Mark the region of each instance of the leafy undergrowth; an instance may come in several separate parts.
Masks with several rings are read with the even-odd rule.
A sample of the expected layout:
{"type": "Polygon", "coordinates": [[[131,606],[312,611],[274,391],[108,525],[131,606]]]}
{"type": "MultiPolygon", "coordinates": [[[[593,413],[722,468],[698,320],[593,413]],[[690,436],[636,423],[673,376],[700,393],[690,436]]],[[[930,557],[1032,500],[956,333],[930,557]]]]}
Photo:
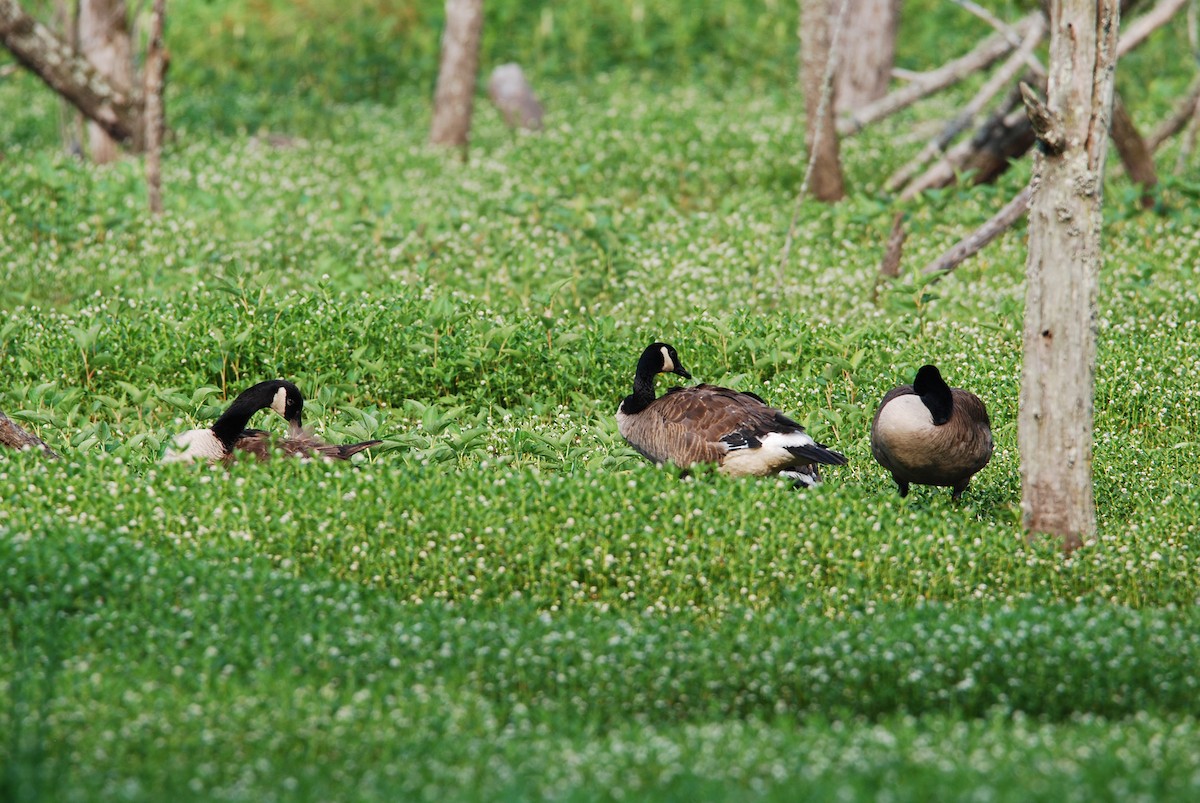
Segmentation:
{"type": "MultiPolygon", "coordinates": [[[[20,800],[773,799],[1007,800],[1196,799],[1196,666],[1199,662],[1200,375],[1200,188],[1188,174],[1163,177],[1150,213],[1122,177],[1109,175],[1097,336],[1095,481],[1099,534],[1071,557],[1024,538],[1017,443],[1025,248],[1019,226],[938,283],[921,277],[920,267],[1003,205],[1029,175],[1021,165],[994,187],[937,190],[907,204],[904,279],[876,287],[876,270],[896,207],[880,190],[974,87],[921,103],[842,145],[852,196],[836,206],[803,203],[789,264],[778,263],[804,166],[800,98],[792,87],[795,4],[648,4],[595,0],[566,7],[488,1],[489,14],[521,31],[507,42],[492,19],[484,54],[541,53],[529,67],[548,110],[544,133],[514,136],[480,103],[466,163],[426,147],[437,7],[378,1],[350,14],[324,1],[232,4],[218,1],[176,9],[166,215],[145,216],[139,163],[94,168],[57,153],[54,99],[23,72],[0,81],[0,308],[0,409],[45,438],[64,458],[0,454],[0,798],[20,800]],[[671,341],[696,378],[758,392],[850,458],[816,490],[653,468],[623,444],[612,418],[643,347],[671,341]],[[878,398],[928,361],[988,403],[998,450],[958,504],[942,489],[918,488],[905,500],[870,456],[868,429],[878,398]],[[243,387],[283,375],[306,393],[305,422],[330,441],[383,440],[354,464],[158,465],[171,435],[212,421],[243,387]]],[[[1191,80],[1179,25],[1121,64],[1132,114],[1149,126],[1191,80]]],[[[907,2],[902,66],[925,69],[964,21],[952,4],[907,2]]]]}

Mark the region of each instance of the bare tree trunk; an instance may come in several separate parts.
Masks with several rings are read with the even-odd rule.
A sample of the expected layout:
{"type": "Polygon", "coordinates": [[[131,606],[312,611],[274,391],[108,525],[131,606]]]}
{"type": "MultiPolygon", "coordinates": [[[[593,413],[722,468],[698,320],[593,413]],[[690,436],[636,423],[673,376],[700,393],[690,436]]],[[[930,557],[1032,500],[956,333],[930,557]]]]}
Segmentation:
{"type": "MultiPolygon", "coordinates": [[[[132,54],[125,0],[81,0],[79,18],[79,50],[118,91],[129,92],[133,84],[132,54]]],[[[88,134],[91,158],[98,164],[110,163],[120,157],[120,151],[116,141],[101,127],[95,124],[88,124],[88,134]]]]}
{"type": "Polygon", "coordinates": [[[827,69],[829,59],[836,56],[831,47],[832,29],[835,24],[833,3],[829,0],[801,0],[800,29],[801,51],[801,81],[805,98],[806,122],[806,146],[815,159],[811,179],[811,190],[814,198],[828,202],[840,200],[845,194],[844,180],[841,166],[835,113],[836,91],[827,83],[833,76],[827,69]]]}
{"type": "Polygon", "coordinates": [[[160,215],[163,210],[161,171],[161,155],[162,137],[165,126],[165,117],[163,101],[163,92],[167,62],[163,41],[165,21],[165,0],[154,0],[153,17],[144,70],[145,86],[145,102],[144,117],[146,126],[145,139],[146,150],[145,161],[148,202],[151,213],[160,215]]]}
{"type": "Polygon", "coordinates": [[[0,412],[0,445],[16,449],[40,449],[48,457],[56,460],[59,456],[47,444],[35,435],[25,430],[10,419],[2,412],[0,412]]]}
{"type": "Polygon", "coordinates": [[[126,88],[114,86],[66,42],[28,15],[16,0],[0,0],[0,42],[12,52],[16,59],[36,74],[57,93],[63,96],[117,140],[130,143],[135,150],[141,147],[142,134],[140,97],[126,88]]]}
{"type": "Polygon", "coordinates": [[[1032,533],[1049,533],[1061,537],[1066,551],[1076,548],[1095,531],[1092,462],[1096,301],[1101,253],[1100,246],[1102,190],[1117,49],[1118,0],[1050,0],[1049,9],[1050,44],[1048,106],[1041,106],[1031,91],[1025,94],[1035,132],[1042,146],[1035,160],[1030,211],[1022,389],[1018,428],[1022,465],[1022,504],[1025,527],[1032,533]]]}
{"type": "Polygon", "coordinates": [[[482,0],[446,0],[446,25],[441,44],[441,56],[438,79],[435,93],[431,140],[433,144],[457,147],[465,150],[468,144],[479,60],[479,47],[483,19],[482,0]]]}
{"type": "Polygon", "coordinates": [[[893,66],[901,0],[850,0],[847,16],[847,29],[843,37],[843,53],[835,79],[835,93],[838,111],[854,110],[883,97],[887,94],[893,66]]]}

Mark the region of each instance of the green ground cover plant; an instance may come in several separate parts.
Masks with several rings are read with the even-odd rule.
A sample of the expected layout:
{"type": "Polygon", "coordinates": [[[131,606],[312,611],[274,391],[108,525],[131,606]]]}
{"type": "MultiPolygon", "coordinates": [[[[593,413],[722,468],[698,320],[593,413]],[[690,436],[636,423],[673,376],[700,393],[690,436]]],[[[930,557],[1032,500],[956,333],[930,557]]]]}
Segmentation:
{"type": "MultiPolygon", "coordinates": [[[[525,60],[549,109],[544,133],[515,136],[481,103],[466,163],[426,147],[440,4],[373,1],[349,12],[309,2],[173,4],[171,114],[176,131],[164,157],[167,213],[149,218],[137,161],[97,169],[59,152],[55,99],[23,72],[0,79],[0,409],[45,438],[64,459],[0,455],[0,798],[15,800],[1139,800],[1194,799],[1199,789],[1200,465],[1200,204],[1195,169],[1164,179],[1151,212],[1115,172],[1107,184],[1096,391],[1097,538],[1069,557],[1023,537],[1017,435],[1024,249],[1020,227],[937,284],[915,271],[1005,203],[1029,175],[1020,164],[995,187],[939,190],[907,205],[906,277],[873,292],[893,209],[880,178],[918,149],[971,88],[924,102],[845,144],[851,198],[833,207],[804,202],[790,263],[777,261],[804,166],[801,96],[793,88],[795,3],[490,3],[484,61],[525,60]],[[613,417],[643,347],[669,340],[698,379],[758,392],[850,459],[815,490],[651,467],[621,441],[613,417]],[[870,455],[868,428],[878,399],[928,361],[988,402],[998,449],[961,501],[921,487],[903,500],[870,455]],[[306,394],[306,422],[327,440],[384,440],[354,465],[283,462],[212,467],[157,464],[171,435],[212,421],[241,388],[277,375],[295,380],[306,394]]],[[[1118,77],[1135,119],[1154,122],[1191,80],[1185,31],[1170,29],[1133,54],[1118,77]]],[[[899,60],[913,70],[987,32],[948,3],[907,2],[899,60]]]]}

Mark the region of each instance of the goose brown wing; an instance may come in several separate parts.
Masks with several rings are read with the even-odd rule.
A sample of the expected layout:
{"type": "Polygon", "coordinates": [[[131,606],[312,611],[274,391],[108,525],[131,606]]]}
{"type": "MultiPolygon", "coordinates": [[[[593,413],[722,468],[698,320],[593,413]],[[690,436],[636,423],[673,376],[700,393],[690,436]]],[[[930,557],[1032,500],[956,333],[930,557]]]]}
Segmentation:
{"type": "Polygon", "coordinates": [[[955,410],[961,410],[973,424],[984,424],[990,428],[990,420],[984,404],[980,398],[971,392],[958,388],[953,388],[952,393],[955,410]]]}
{"type": "Polygon", "coordinates": [[[694,387],[674,389],[658,399],[644,411],[646,439],[636,446],[655,462],[671,461],[683,466],[698,462],[720,462],[730,448],[723,438],[740,433],[756,438],[769,432],[798,429],[799,425],[768,406],[757,396],[715,386],[702,384],[694,387]]]}

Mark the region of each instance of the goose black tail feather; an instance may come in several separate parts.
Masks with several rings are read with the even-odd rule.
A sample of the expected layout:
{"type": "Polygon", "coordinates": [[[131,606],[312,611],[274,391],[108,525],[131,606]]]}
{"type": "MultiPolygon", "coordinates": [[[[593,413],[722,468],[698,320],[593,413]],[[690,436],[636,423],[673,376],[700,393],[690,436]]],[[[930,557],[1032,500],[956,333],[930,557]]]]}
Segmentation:
{"type": "Polygon", "coordinates": [[[372,447],[383,443],[383,440],[371,440],[358,443],[345,445],[340,445],[336,447],[337,452],[336,456],[341,459],[347,459],[360,452],[372,447]]]}
{"type": "Polygon", "coordinates": [[[831,465],[844,465],[849,461],[844,455],[818,444],[811,445],[791,446],[786,447],[787,451],[799,458],[806,460],[812,463],[831,465]]]}

